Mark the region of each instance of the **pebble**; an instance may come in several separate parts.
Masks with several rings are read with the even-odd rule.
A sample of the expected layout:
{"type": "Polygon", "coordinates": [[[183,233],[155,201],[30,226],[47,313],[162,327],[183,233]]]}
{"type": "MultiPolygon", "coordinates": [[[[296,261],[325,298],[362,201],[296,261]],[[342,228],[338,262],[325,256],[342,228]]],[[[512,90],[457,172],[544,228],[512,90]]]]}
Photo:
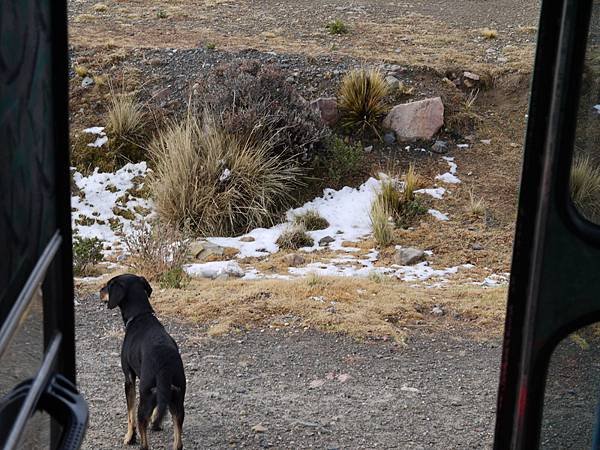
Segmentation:
{"type": "Polygon", "coordinates": [[[392,132],[389,132],[385,133],[383,138],[385,143],[388,145],[389,145],[393,144],[396,140],[395,134],[392,132]]]}
{"type": "Polygon", "coordinates": [[[94,82],[93,78],[87,76],[82,80],[81,85],[84,88],[86,88],[93,85],[94,83],[94,82]]]}

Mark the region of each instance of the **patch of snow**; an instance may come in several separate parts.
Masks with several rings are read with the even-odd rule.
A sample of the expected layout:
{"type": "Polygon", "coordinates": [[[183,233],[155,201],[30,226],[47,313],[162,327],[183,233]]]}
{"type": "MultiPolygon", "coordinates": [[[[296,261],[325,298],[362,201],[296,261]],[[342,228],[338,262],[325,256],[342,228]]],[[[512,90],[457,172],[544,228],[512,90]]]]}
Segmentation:
{"type": "Polygon", "coordinates": [[[104,130],[105,128],[106,127],[101,127],[97,126],[98,127],[93,127],[87,128],[82,131],[85,133],[94,134],[102,136],[106,135],[105,134],[104,130]]]}
{"type": "Polygon", "coordinates": [[[209,278],[214,279],[223,275],[239,277],[245,276],[245,273],[236,261],[228,260],[230,261],[218,261],[203,263],[198,263],[186,265],[184,267],[185,272],[192,277],[209,278]]]}
{"type": "Polygon", "coordinates": [[[93,143],[88,143],[87,146],[90,147],[98,148],[102,146],[108,142],[108,137],[104,135],[97,138],[96,139],[93,143]]]}
{"type": "Polygon", "coordinates": [[[448,172],[445,173],[441,175],[436,175],[435,179],[449,184],[456,184],[461,183],[460,179],[454,175],[448,172]]]}
{"type": "Polygon", "coordinates": [[[486,287],[495,287],[502,286],[508,284],[509,278],[508,274],[492,274],[483,280],[483,282],[478,283],[474,283],[486,287]]]}
{"type": "Polygon", "coordinates": [[[469,148],[469,144],[457,144],[457,148],[462,149],[464,149],[469,148]]]}
{"type": "Polygon", "coordinates": [[[433,209],[429,209],[428,212],[431,215],[440,221],[448,221],[449,219],[447,215],[437,210],[433,209]]]}
{"type": "Polygon", "coordinates": [[[442,199],[444,194],[446,191],[446,189],[442,187],[437,187],[439,188],[434,188],[420,189],[415,191],[415,193],[431,195],[430,196],[436,199],[442,199]]]}
{"type": "Polygon", "coordinates": [[[229,179],[231,175],[231,172],[227,167],[220,176],[219,179],[220,182],[223,182],[229,179]]]}
{"type": "Polygon", "coordinates": [[[594,105],[593,108],[599,115],[600,113],[600,104],[596,104],[598,105],[594,105]]]}

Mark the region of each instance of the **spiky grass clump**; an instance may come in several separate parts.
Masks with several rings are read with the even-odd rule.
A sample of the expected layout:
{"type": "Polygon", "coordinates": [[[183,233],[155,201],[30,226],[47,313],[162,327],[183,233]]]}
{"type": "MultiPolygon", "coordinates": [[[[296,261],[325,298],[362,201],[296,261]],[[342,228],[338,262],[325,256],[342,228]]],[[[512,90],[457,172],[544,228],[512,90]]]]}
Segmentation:
{"type": "Polygon", "coordinates": [[[348,28],[344,22],[340,19],[335,19],[327,24],[326,27],[330,34],[337,35],[341,34],[345,34],[348,32],[348,28]]]}
{"type": "Polygon", "coordinates": [[[293,224],[304,227],[307,230],[312,231],[325,229],[329,226],[329,222],[324,218],[315,210],[308,210],[295,216],[293,220],[293,224]]]}
{"type": "Polygon", "coordinates": [[[315,244],[312,237],[307,234],[306,230],[303,226],[293,225],[284,230],[276,241],[276,243],[281,249],[296,250],[302,247],[309,247],[315,244]]]}
{"type": "Polygon", "coordinates": [[[279,157],[272,154],[268,141],[261,144],[243,140],[222,129],[218,120],[206,113],[202,121],[189,113],[184,121],[170,124],[161,131],[150,145],[150,150],[155,166],[151,183],[157,209],[160,216],[172,223],[181,224],[188,220],[194,232],[203,235],[229,236],[244,233],[254,228],[273,225],[280,215],[290,204],[292,199],[290,195],[300,184],[299,178],[302,173],[292,158],[279,157]]]}
{"type": "Polygon", "coordinates": [[[389,91],[388,85],[385,81],[383,75],[379,70],[362,68],[353,70],[346,74],[342,80],[338,95],[338,105],[341,115],[341,122],[342,126],[348,129],[357,130],[363,132],[368,129],[379,135],[378,129],[380,121],[386,110],[386,105],[384,100],[389,91]]]}
{"type": "Polygon", "coordinates": [[[476,197],[472,189],[469,193],[469,202],[467,206],[467,210],[469,214],[479,217],[484,215],[486,210],[486,205],[483,199],[476,197]]]}
{"type": "Polygon", "coordinates": [[[75,65],[73,69],[76,74],[80,77],[82,78],[86,77],[89,73],[89,71],[87,67],[80,65],[75,65]]]}
{"type": "Polygon", "coordinates": [[[379,202],[386,211],[388,216],[392,218],[395,224],[400,227],[407,227],[411,225],[418,216],[425,213],[426,209],[417,196],[416,198],[415,191],[420,187],[420,179],[412,163],[404,176],[403,188],[400,191],[394,180],[388,177],[384,178],[381,182],[381,188],[377,195],[376,202],[379,202]]]}
{"type": "Polygon", "coordinates": [[[574,159],[571,170],[570,187],[573,202],[578,209],[588,220],[596,222],[600,219],[600,167],[594,163],[588,155],[577,155],[574,159]]]}
{"type": "Polygon", "coordinates": [[[404,185],[403,192],[403,200],[405,203],[415,201],[415,191],[419,188],[420,180],[418,175],[413,164],[410,164],[408,170],[405,175],[404,185]]]}
{"type": "Polygon", "coordinates": [[[112,137],[124,142],[131,142],[140,137],[145,127],[145,123],[146,115],[142,104],[133,93],[118,92],[110,85],[109,105],[108,116],[108,130],[112,137]]]}
{"type": "Polygon", "coordinates": [[[391,212],[385,202],[382,195],[377,195],[371,206],[370,214],[369,215],[375,240],[380,247],[385,247],[390,245],[393,241],[393,227],[390,222],[391,212]]]}
{"type": "Polygon", "coordinates": [[[493,39],[497,38],[498,33],[497,30],[488,28],[489,27],[486,27],[482,29],[481,28],[480,32],[482,36],[486,39],[493,39]]]}

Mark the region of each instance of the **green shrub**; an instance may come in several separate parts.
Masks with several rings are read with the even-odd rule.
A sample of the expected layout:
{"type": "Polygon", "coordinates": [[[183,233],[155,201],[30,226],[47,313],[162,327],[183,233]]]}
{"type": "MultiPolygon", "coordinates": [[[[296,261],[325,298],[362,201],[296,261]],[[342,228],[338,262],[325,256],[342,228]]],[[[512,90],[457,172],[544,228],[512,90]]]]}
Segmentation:
{"type": "Polygon", "coordinates": [[[182,267],[177,267],[170,269],[159,276],[158,280],[161,287],[166,289],[169,288],[176,289],[180,289],[185,287],[189,284],[190,278],[187,274],[182,267]]]}
{"type": "Polygon", "coordinates": [[[103,249],[103,245],[101,240],[95,237],[91,238],[83,238],[79,236],[75,236],[73,242],[73,266],[74,274],[78,276],[88,276],[93,274],[93,267],[101,261],[103,257],[102,251],[103,249]]]}
{"type": "Polygon", "coordinates": [[[293,224],[299,226],[303,227],[307,230],[312,231],[325,229],[329,226],[329,222],[324,218],[315,210],[309,210],[297,215],[293,219],[293,224]]]}
{"type": "Polygon", "coordinates": [[[354,177],[362,172],[364,157],[364,152],[360,145],[356,144],[352,145],[347,143],[341,138],[337,136],[334,136],[329,140],[327,150],[320,161],[321,169],[326,177],[331,181],[334,187],[338,187],[346,179],[354,177]]]}
{"type": "Polygon", "coordinates": [[[348,28],[344,22],[340,19],[335,19],[327,24],[326,27],[330,34],[338,35],[339,34],[345,34],[348,32],[348,28]]]}

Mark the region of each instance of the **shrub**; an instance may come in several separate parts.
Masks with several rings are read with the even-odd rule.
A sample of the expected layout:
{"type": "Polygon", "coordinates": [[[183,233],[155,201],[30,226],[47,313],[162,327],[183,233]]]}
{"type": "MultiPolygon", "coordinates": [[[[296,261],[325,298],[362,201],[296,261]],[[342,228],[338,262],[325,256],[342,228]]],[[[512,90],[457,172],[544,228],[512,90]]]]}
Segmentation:
{"type": "Polygon", "coordinates": [[[389,178],[382,180],[381,184],[381,188],[377,196],[377,200],[387,212],[388,217],[392,217],[397,226],[403,227],[407,227],[411,225],[416,217],[425,213],[426,209],[419,199],[414,195],[419,186],[419,178],[415,170],[413,165],[410,165],[408,170],[404,177],[403,189],[402,192],[398,190],[394,181],[389,178]]]}
{"type": "Polygon", "coordinates": [[[497,38],[498,33],[497,30],[488,28],[487,27],[480,30],[481,35],[486,39],[493,39],[497,38]]]}
{"type": "Polygon", "coordinates": [[[139,102],[134,93],[124,93],[124,87],[120,93],[115,91],[112,85],[110,85],[109,108],[107,122],[107,134],[109,137],[109,145],[110,151],[114,154],[118,164],[129,162],[138,162],[145,159],[146,155],[144,149],[147,132],[146,116],[143,105],[139,102]]]}
{"type": "Polygon", "coordinates": [[[73,69],[76,74],[80,77],[83,78],[87,76],[89,72],[88,68],[84,66],[79,65],[75,65],[73,69]]]}
{"type": "Polygon", "coordinates": [[[413,164],[410,164],[407,172],[405,175],[403,190],[403,200],[405,203],[410,202],[415,200],[415,191],[418,189],[420,181],[413,164]]]}
{"type": "Polygon", "coordinates": [[[101,261],[103,257],[102,251],[103,247],[102,241],[95,237],[91,238],[83,238],[76,235],[73,241],[73,266],[74,274],[78,276],[88,276],[93,274],[92,268],[101,261]]]}
{"type": "Polygon", "coordinates": [[[304,227],[296,225],[292,225],[284,230],[275,243],[282,249],[296,250],[302,247],[309,247],[315,244],[312,237],[308,235],[304,227]]]}
{"type": "Polygon", "coordinates": [[[312,231],[325,229],[329,226],[329,222],[324,218],[315,210],[309,210],[297,215],[293,219],[293,224],[299,226],[303,227],[307,230],[312,231]]]}
{"type": "Polygon", "coordinates": [[[182,268],[186,260],[189,249],[189,238],[187,234],[170,225],[160,222],[149,223],[143,222],[134,226],[132,232],[124,236],[124,243],[129,256],[125,263],[130,267],[150,280],[156,280],[166,287],[182,287],[188,278],[182,268]]]}
{"type": "Polygon", "coordinates": [[[575,205],[585,218],[591,221],[598,222],[600,219],[600,167],[594,163],[588,155],[579,154],[575,156],[571,170],[570,183],[570,188],[572,200],[575,205]]]}
{"type": "Polygon", "coordinates": [[[342,126],[348,129],[358,130],[362,132],[369,129],[379,135],[378,130],[380,121],[386,110],[384,99],[387,94],[389,89],[388,85],[385,81],[382,73],[379,70],[362,68],[362,69],[353,70],[346,74],[342,80],[338,95],[338,106],[341,116],[340,122],[342,126]]]}
{"type": "Polygon", "coordinates": [[[318,171],[322,171],[334,187],[338,187],[341,182],[357,175],[362,171],[364,156],[364,152],[360,145],[347,144],[343,139],[337,136],[333,136],[329,140],[326,152],[322,156],[317,163],[318,171]]]}
{"type": "Polygon", "coordinates": [[[380,247],[384,247],[390,245],[393,241],[393,227],[390,222],[390,218],[391,214],[381,195],[377,195],[372,204],[369,216],[370,217],[373,233],[375,240],[380,247]]]}
{"type": "Polygon", "coordinates": [[[242,141],[250,141],[259,147],[268,142],[269,152],[277,157],[294,158],[304,165],[313,160],[315,156],[324,149],[329,132],[328,128],[323,124],[318,113],[311,109],[308,103],[291,84],[286,81],[286,76],[276,67],[272,65],[263,66],[257,60],[237,60],[231,63],[219,66],[201,83],[205,93],[202,107],[213,112],[215,116],[221,117],[222,125],[225,132],[238,137],[242,141]]]}
{"type": "Polygon", "coordinates": [[[339,19],[335,19],[327,24],[326,28],[329,32],[330,33],[336,35],[341,34],[345,34],[348,32],[348,28],[343,21],[339,19]]]}
{"type": "Polygon", "coordinates": [[[250,139],[244,140],[223,128],[222,123],[206,112],[202,121],[189,112],[186,119],[179,123],[172,123],[163,129],[151,143],[150,150],[155,167],[150,181],[158,214],[167,221],[181,226],[188,220],[194,232],[203,235],[234,235],[244,233],[256,227],[273,225],[291,204],[291,194],[301,183],[298,179],[302,172],[291,158],[273,155],[269,142],[256,143],[250,139]]]}
{"type": "Polygon", "coordinates": [[[469,193],[468,213],[475,216],[480,216],[484,215],[486,208],[485,201],[481,198],[477,198],[472,190],[469,193]]]}

